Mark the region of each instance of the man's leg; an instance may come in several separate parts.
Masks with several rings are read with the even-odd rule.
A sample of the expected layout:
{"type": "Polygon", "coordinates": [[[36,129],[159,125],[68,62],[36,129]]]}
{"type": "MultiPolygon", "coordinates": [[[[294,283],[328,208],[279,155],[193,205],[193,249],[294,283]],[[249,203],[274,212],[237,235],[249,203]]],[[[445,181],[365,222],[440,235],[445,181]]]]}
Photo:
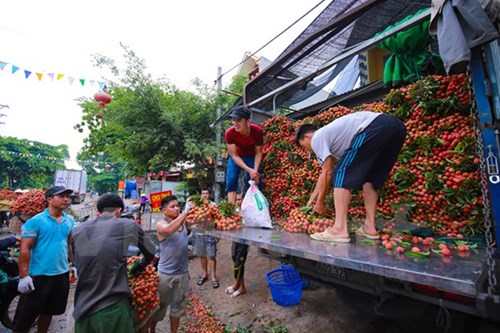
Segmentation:
{"type": "Polygon", "coordinates": [[[365,233],[373,235],[377,234],[376,225],[376,206],[378,199],[378,194],[372,183],[365,183],[363,186],[363,194],[366,213],[366,217],[363,228],[365,233]]]}
{"type": "Polygon", "coordinates": [[[235,203],[236,201],[237,192],[235,191],[231,191],[233,192],[228,192],[228,202],[235,203]]]}
{"type": "Polygon", "coordinates": [[[200,257],[200,261],[202,272],[202,277],[208,277],[207,264],[207,258],[206,256],[202,256],[200,257]]]}
{"type": "Polygon", "coordinates": [[[40,314],[37,321],[37,332],[40,333],[47,333],[51,323],[52,317],[52,315],[44,315],[40,314]]]}
{"type": "Polygon", "coordinates": [[[169,332],[174,333],[176,333],[178,329],[180,320],[180,318],[176,317],[170,316],[170,321],[171,331],[169,332]]]}
{"type": "Polygon", "coordinates": [[[208,261],[209,267],[210,265],[211,277],[212,281],[216,281],[217,280],[216,273],[216,259],[214,258],[209,258],[208,261]]]}
{"type": "Polygon", "coordinates": [[[349,237],[349,234],[347,226],[347,221],[348,211],[352,195],[350,190],[342,188],[334,188],[334,196],[335,218],[335,222],[333,227],[329,228],[328,232],[335,236],[340,237],[349,237]]]}

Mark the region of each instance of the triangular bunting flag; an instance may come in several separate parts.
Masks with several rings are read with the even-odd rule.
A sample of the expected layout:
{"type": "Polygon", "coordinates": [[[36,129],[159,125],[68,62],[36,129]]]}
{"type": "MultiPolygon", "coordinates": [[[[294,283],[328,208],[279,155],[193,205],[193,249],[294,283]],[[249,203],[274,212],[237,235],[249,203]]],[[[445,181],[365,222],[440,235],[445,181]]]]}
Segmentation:
{"type": "Polygon", "coordinates": [[[52,81],[53,81],[54,77],[54,73],[48,73],[47,75],[49,76],[52,81]]]}
{"type": "Polygon", "coordinates": [[[68,77],[68,80],[71,86],[73,84],[74,78],[72,77],[68,77]]]}
{"type": "Polygon", "coordinates": [[[31,74],[33,72],[26,70],[24,70],[25,74],[25,78],[27,79],[31,74]]]}
{"type": "Polygon", "coordinates": [[[105,84],[104,82],[100,82],[98,83],[99,85],[100,90],[104,90],[105,84]]]}
{"type": "Polygon", "coordinates": [[[19,70],[19,67],[12,65],[12,74],[13,74],[19,70]]]}
{"type": "Polygon", "coordinates": [[[6,63],[2,61],[0,61],[0,70],[3,70],[7,64],[8,63],[6,63]]]}
{"type": "Polygon", "coordinates": [[[85,79],[79,79],[80,82],[83,87],[85,83],[85,79]]]}
{"type": "Polygon", "coordinates": [[[39,81],[41,81],[43,76],[43,73],[36,73],[37,78],[38,76],[39,81]]]}
{"type": "Polygon", "coordinates": [[[64,77],[64,74],[57,74],[57,80],[59,80],[64,77]]]}

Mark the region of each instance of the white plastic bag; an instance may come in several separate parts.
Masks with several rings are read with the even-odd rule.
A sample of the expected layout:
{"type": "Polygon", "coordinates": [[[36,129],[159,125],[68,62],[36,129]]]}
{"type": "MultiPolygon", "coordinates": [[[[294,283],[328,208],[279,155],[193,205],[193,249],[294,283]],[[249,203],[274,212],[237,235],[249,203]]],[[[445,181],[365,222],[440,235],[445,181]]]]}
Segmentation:
{"type": "Polygon", "coordinates": [[[272,228],[272,221],[270,216],[269,207],[269,203],[262,193],[255,184],[255,181],[251,180],[249,182],[250,186],[245,195],[242,202],[241,207],[241,214],[244,219],[244,226],[249,227],[272,228]]]}

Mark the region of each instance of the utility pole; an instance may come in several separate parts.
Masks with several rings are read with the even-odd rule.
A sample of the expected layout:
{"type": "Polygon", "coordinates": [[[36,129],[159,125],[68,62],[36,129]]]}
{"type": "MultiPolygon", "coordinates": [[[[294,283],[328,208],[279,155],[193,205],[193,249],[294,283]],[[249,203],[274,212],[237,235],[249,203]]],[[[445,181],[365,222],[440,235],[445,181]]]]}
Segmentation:
{"type": "MultiPolygon", "coordinates": [[[[221,152],[221,124],[220,122],[215,126],[216,136],[217,154],[214,171],[215,175],[214,174],[215,179],[214,186],[215,186],[214,193],[214,199],[217,204],[220,202],[221,192],[221,184],[223,184],[225,180],[225,176],[223,166],[221,152]]],[[[217,72],[217,94],[220,95],[222,88],[222,79],[221,77],[222,73],[222,69],[219,65],[217,72]]],[[[218,119],[221,115],[221,107],[219,102],[216,110],[218,119]]]]}

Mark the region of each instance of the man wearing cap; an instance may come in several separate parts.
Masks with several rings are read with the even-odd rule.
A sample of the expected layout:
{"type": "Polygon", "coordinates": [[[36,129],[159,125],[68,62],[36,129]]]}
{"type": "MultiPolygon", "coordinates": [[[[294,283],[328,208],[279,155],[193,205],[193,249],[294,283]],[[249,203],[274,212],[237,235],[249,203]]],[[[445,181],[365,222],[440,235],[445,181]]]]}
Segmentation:
{"type": "Polygon", "coordinates": [[[250,116],[250,110],[242,106],[238,106],[233,109],[229,115],[232,120],[232,126],[225,132],[225,138],[229,154],[226,175],[226,191],[228,194],[228,201],[235,203],[239,177],[242,170],[246,172],[245,180],[253,179],[261,187],[260,175],[258,171],[263,157],[263,132],[261,127],[251,123],[250,116]]]}
{"type": "Polygon", "coordinates": [[[73,191],[60,186],[54,186],[45,192],[48,207],[42,212],[29,219],[22,227],[21,242],[18,262],[19,266],[19,279],[18,290],[21,294],[14,319],[13,332],[28,332],[37,318],[38,332],[47,332],[53,316],[65,313],[69,287],[69,278],[70,264],[73,260],[70,244],[74,222],[73,218],[62,211],[70,205],[71,201],[70,195],[73,191]]]}

